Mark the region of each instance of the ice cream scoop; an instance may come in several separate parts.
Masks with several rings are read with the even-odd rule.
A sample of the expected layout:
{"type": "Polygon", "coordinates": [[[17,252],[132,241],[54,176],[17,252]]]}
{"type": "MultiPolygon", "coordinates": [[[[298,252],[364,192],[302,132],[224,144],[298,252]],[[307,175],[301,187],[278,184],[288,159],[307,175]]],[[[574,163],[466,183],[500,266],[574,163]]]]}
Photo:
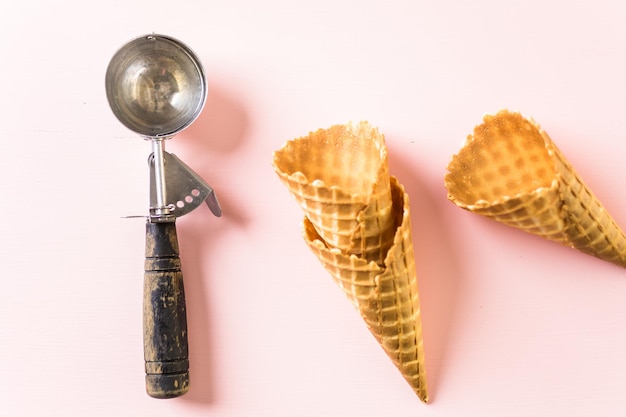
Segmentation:
{"type": "Polygon", "coordinates": [[[199,60],[192,50],[180,41],[166,36],[151,34],[130,41],[115,53],[107,68],[105,83],[107,98],[114,114],[123,125],[151,142],[152,153],[149,159],[151,180],[150,207],[146,227],[146,253],[144,283],[144,306],[143,311],[144,349],[147,393],[154,398],[171,398],[185,394],[189,388],[189,369],[186,304],[175,222],[176,218],[188,213],[205,201],[215,216],[221,216],[221,209],[212,188],[178,158],[164,151],[164,142],[193,123],[203,109],[207,94],[206,78],[199,60]]]}

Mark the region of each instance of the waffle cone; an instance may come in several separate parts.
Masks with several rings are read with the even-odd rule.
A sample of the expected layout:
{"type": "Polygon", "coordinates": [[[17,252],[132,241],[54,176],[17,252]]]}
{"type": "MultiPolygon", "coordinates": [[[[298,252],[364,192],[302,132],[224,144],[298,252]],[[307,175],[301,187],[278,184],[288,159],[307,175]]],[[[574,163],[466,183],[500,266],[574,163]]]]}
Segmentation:
{"type": "Polygon", "coordinates": [[[459,207],[576,249],[626,268],[626,236],[600,202],[583,181],[546,133],[535,123],[517,113],[502,110],[495,115],[485,116],[482,124],[476,127],[461,150],[450,162],[445,179],[449,199],[459,207]]]}
{"type": "Polygon", "coordinates": [[[383,135],[366,122],[338,125],[311,133],[307,136],[289,141],[274,156],[274,169],[305,212],[306,216],[323,239],[330,245],[341,250],[382,264],[387,251],[393,240],[393,219],[391,215],[392,206],[388,167],[388,159],[383,135]]]}
{"type": "Polygon", "coordinates": [[[358,124],[338,125],[289,142],[274,155],[274,169],[304,211],[304,238],[306,243],[358,311],[373,335],[419,397],[428,402],[419,300],[411,233],[408,196],[395,178],[389,175],[386,149],[383,136],[365,122],[358,124]]]}
{"type": "Polygon", "coordinates": [[[304,235],[306,243],[348,298],[357,309],[370,331],[416,393],[424,402],[428,400],[420,308],[413,250],[408,196],[395,178],[391,177],[392,190],[394,195],[394,214],[399,223],[395,231],[393,243],[387,254],[383,267],[353,255],[349,255],[328,246],[321,237],[308,219],[304,218],[304,235]]]}

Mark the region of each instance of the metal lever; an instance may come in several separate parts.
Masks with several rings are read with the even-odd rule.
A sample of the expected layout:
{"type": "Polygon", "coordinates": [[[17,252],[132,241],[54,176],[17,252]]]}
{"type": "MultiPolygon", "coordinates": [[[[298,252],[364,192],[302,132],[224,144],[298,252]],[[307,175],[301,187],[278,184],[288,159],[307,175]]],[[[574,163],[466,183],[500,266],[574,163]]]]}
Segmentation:
{"type": "MultiPolygon", "coordinates": [[[[221,207],[214,191],[209,185],[180,159],[175,155],[162,150],[163,159],[165,188],[167,191],[165,205],[169,207],[171,215],[177,218],[189,213],[205,202],[211,211],[215,216],[220,217],[222,213],[221,207]]],[[[157,189],[155,182],[155,161],[154,154],[149,155],[150,175],[150,205],[152,209],[158,207],[157,189]]]]}

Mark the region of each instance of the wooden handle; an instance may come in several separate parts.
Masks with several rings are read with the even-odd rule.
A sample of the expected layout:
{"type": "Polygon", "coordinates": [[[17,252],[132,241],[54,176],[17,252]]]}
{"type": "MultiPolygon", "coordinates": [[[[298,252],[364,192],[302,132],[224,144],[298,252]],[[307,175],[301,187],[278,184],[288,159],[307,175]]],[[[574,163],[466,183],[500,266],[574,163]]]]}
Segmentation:
{"type": "Polygon", "coordinates": [[[144,301],[143,314],[144,350],[146,377],[146,391],[152,398],[173,398],[185,394],[189,388],[189,372],[186,307],[184,288],[175,222],[148,222],[146,226],[146,253],[144,283],[144,301]]]}

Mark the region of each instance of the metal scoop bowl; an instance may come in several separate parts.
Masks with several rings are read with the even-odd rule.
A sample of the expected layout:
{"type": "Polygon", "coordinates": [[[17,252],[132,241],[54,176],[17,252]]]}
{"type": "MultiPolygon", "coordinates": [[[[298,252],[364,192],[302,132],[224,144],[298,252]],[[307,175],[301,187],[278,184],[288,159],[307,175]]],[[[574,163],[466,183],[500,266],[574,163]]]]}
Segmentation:
{"type": "Polygon", "coordinates": [[[120,49],[112,58],[107,69],[105,82],[107,96],[111,109],[120,122],[133,131],[147,138],[168,138],[189,126],[201,112],[206,100],[207,86],[205,75],[199,60],[190,48],[175,39],[160,35],[148,35],[129,42],[120,49]]]}

